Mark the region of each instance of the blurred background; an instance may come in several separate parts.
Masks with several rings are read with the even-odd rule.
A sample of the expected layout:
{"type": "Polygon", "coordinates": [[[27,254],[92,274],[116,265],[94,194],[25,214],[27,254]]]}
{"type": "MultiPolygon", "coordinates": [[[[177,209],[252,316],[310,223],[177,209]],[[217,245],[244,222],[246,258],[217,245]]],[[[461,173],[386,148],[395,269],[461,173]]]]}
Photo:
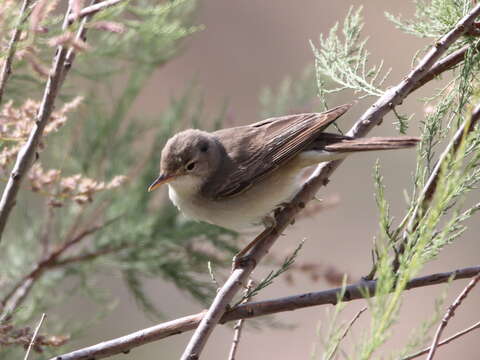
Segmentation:
{"type": "MultiPolygon", "coordinates": [[[[235,1],[205,0],[200,2],[194,21],[206,27],[185,41],[182,54],[154,73],[135,104],[131,114],[136,118],[153,117],[169,105],[171,97],[182,93],[186,85],[193,82],[203,95],[203,107],[208,119],[213,117],[225,105],[226,121],[223,126],[242,125],[261,120],[262,108],[259,96],[266,87],[277,89],[286,77],[298,78],[314,60],[309,41],[317,42],[320,34],[328,32],[335,23],[344,19],[350,6],[362,6],[366,23],[363,33],[369,36],[368,46],[373,64],[384,59],[386,68],[391,67],[392,73],[385,86],[395,85],[410,69],[412,56],[430,43],[398,31],[384,16],[384,11],[411,16],[415,10],[411,1],[329,1],[305,0],[300,3],[286,0],[266,1],[235,1]]],[[[378,158],[385,179],[386,195],[392,206],[391,211],[397,221],[406,210],[404,190],[410,190],[411,177],[415,167],[415,150],[352,155],[332,176],[330,184],[317,194],[329,205],[325,210],[300,217],[276,243],[271,255],[272,259],[281,259],[290,254],[304,238],[306,242],[295,264],[315,264],[323,273],[338,274],[347,273],[352,283],[370,271],[372,242],[379,229],[372,171],[378,158]]],[[[320,354],[322,334],[326,334],[332,306],[322,306],[275,315],[267,320],[246,321],[239,348],[237,359],[310,359],[315,347],[320,354]]],[[[72,349],[120,336],[157,323],[147,317],[127,290],[120,276],[100,274],[100,285],[114,294],[115,308],[86,330],[79,339],[69,344],[72,349]]],[[[411,329],[429,318],[437,298],[446,290],[446,284],[409,291],[405,294],[404,305],[394,334],[383,348],[387,352],[401,348],[406,342],[411,329]]],[[[478,241],[479,221],[471,221],[468,231],[453,245],[446,248],[437,259],[426,266],[422,274],[447,271],[478,264],[480,247],[478,241]]],[[[164,315],[166,321],[201,311],[204,307],[173,285],[159,278],[149,278],[146,289],[164,315]]],[[[290,277],[281,276],[254,300],[267,299],[335,287],[323,275],[317,278],[304,271],[293,270],[290,277]]],[[[111,359],[174,359],[179,357],[192,333],[186,333],[135,349],[111,359]]],[[[479,333],[474,332],[438,350],[436,359],[478,359],[479,333]]],[[[211,360],[226,359],[233,336],[232,324],[217,326],[202,358],[211,360]]],[[[450,335],[478,320],[480,292],[477,288],[457,312],[445,334],[450,335]]],[[[403,113],[416,113],[407,134],[417,136],[424,111],[422,103],[416,100],[431,93],[435,83],[415,93],[400,107],[403,113]]],[[[60,307],[65,316],[84,314],[88,319],[96,308],[95,303],[75,298],[60,307]]],[[[368,98],[358,102],[338,123],[345,132],[373,100],[368,98]]],[[[390,113],[370,136],[386,136],[399,135],[393,123],[397,121],[390,113]]],[[[347,348],[361,339],[359,333],[369,324],[365,315],[356,324],[343,344],[347,348]]],[[[365,301],[355,301],[348,304],[341,318],[347,322],[365,305],[365,301]]],[[[465,285],[467,280],[451,283],[445,304],[450,304],[465,285]]],[[[252,277],[261,280],[275,265],[260,265],[252,277]]],[[[331,100],[329,107],[350,102],[352,98],[345,94],[331,100]]],[[[305,112],[319,107],[318,103],[304,108],[290,110],[305,112]]],[[[254,234],[242,234],[240,241],[245,244],[254,234]]],[[[154,195],[161,201],[165,198],[166,188],[154,195]]]]}
{"type": "MultiPolygon", "coordinates": [[[[196,18],[196,23],[205,25],[205,29],[188,39],[183,54],[156,73],[134,107],[137,114],[154,114],[168,103],[169,95],[178,94],[192,78],[204,92],[205,110],[213,112],[226,101],[228,125],[246,124],[260,120],[259,94],[266,87],[277,88],[286,75],[297,76],[314,60],[308,40],[317,41],[320,34],[328,31],[335,23],[343,19],[351,5],[363,5],[366,25],[363,33],[369,35],[369,47],[374,63],[383,58],[387,67],[392,67],[392,74],[387,84],[395,85],[410,68],[412,55],[429,43],[398,31],[384,16],[384,11],[411,16],[414,10],[411,2],[345,1],[332,2],[305,0],[300,4],[286,0],[243,2],[228,2],[217,0],[201,1],[196,18]]],[[[375,203],[372,170],[378,158],[385,180],[387,199],[392,203],[392,213],[400,218],[404,210],[404,190],[414,169],[415,153],[411,150],[363,154],[349,158],[334,174],[329,185],[320,191],[319,196],[336,204],[313,216],[300,218],[274,246],[274,256],[280,258],[290,253],[302,239],[306,241],[297,263],[315,263],[347,273],[356,279],[368,272],[371,264],[370,252],[372,241],[378,230],[378,215],[375,203]]],[[[275,324],[270,326],[265,321],[260,331],[246,323],[237,359],[309,359],[315,345],[321,349],[318,327],[325,333],[328,328],[329,305],[276,315],[275,324]]],[[[105,278],[105,285],[115,291],[118,304],[114,311],[93,327],[77,346],[86,345],[125,334],[152,324],[136,306],[119,281],[105,278]]],[[[444,291],[445,285],[409,291],[406,295],[401,317],[387,349],[399,349],[404,343],[410,329],[426,318],[434,306],[434,299],[444,291]]],[[[479,259],[478,222],[473,222],[460,241],[447,249],[424,269],[423,273],[446,271],[477,264],[479,259]]],[[[169,320],[202,310],[202,306],[195,303],[182,292],[160,280],[151,279],[148,290],[157,300],[169,320]]],[[[178,358],[192,333],[187,333],[133,350],[130,354],[114,357],[120,359],[178,358]]],[[[292,282],[288,283],[281,278],[259,295],[259,300],[333,287],[322,279],[313,282],[306,274],[294,273],[292,282]]],[[[473,333],[437,351],[437,359],[478,359],[478,333],[473,333]]],[[[231,324],[217,327],[206,349],[204,359],[226,359],[233,335],[231,324]]],[[[448,335],[468,325],[472,318],[478,317],[479,290],[476,290],[459,310],[447,330],[448,335]]],[[[428,87],[401,105],[404,113],[417,113],[407,134],[416,135],[423,112],[422,104],[414,98],[429,94],[428,87]]],[[[341,129],[346,130],[373,100],[367,99],[356,104],[340,121],[341,129]]],[[[396,135],[393,116],[389,115],[371,135],[396,135]]],[[[363,300],[349,303],[342,317],[348,322],[364,304],[363,300]]],[[[457,281],[450,286],[447,304],[462,289],[467,281],[457,281]]],[[[254,272],[254,279],[260,279],[272,268],[263,266],[254,272]]],[[[361,329],[368,324],[359,320],[349,337],[355,340],[355,328],[361,329]]],[[[330,106],[352,101],[346,96],[336,99],[330,106]]],[[[75,304],[75,311],[89,311],[80,304],[75,304]]]]}

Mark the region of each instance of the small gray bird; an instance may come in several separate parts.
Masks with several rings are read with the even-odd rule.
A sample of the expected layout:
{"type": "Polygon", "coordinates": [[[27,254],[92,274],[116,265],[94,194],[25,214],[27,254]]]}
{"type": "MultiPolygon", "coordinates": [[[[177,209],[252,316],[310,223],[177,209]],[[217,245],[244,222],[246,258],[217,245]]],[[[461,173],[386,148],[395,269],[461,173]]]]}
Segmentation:
{"type": "Polygon", "coordinates": [[[271,118],[254,124],[220,130],[212,133],[191,129],[179,133],[168,140],[161,154],[160,175],[150,186],[148,190],[152,191],[161,185],[167,183],[169,187],[169,198],[186,216],[234,230],[239,230],[258,224],[271,225],[271,214],[276,208],[292,199],[301,186],[301,170],[312,165],[344,157],[353,152],[397,149],[415,146],[419,138],[409,137],[401,137],[353,138],[337,134],[324,132],[324,129],[347,111],[352,105],[343,105],[322,113],[310,113],[271,118]]]}

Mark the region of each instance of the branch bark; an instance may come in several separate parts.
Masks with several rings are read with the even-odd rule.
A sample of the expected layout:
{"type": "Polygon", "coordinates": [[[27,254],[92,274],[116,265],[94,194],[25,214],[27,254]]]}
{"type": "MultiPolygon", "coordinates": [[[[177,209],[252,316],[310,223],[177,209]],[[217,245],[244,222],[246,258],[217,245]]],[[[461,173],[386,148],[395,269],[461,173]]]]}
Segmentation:
{"type": "MultiPolygon", "coordinates": [[[[218,293],[207,313],[196,330],[182,355],[181,360],[195,360],[200,358],[201,353],[207,342],[209,337],[225,312],[228,305],[250,275],[256,266],[267,253],[276,240],[306,203],[311,200],[322,185],[327,185],[329,176],[344,160],[336,160],[319,165],[289,205],[276,215],[276,226],[265,230],[260,236],[263,240],[250,251],[250,260],[242,268],[238,268],[233,271],[230,277],[218,293]]],[[[386,91],[359,119],[346,135],[354,137],[363,137],[376,125],[380,124],[384,116],[403,101],[434,65],[452,44],[472,28],[475,20],[480,14],[480,4],[477,4],[467,15],[458,22],[454,28],[436,42],[419,63],[399,84],[386,91]]]]}
{"type": "MultiPolygon", "coordinates": [[[[297,310],[309,307],[337,303],[340,294],[344,294],[342,301],[347,302],[364,298],[365,294],[375,297],[376,287],[376,280],[361,282],[347,286],[342,293],[342,288],[335,288],[323,291],[300,294],[286,297],[243,304],[228,311],[222,316],[220,323],[263,316],[281,312],[297,310]]],[[[165,338],[192,330],[197,327],[204,316],[205,312],[198,313],[160,324],[134,332],[121,337],[106,341],[68,353],[54,357],[50,360],[81,360],[106,358],[117,354],[129,352],[133,348],[165,338]]],[[[410,280],[406,286],[406,290],[445,283],[454,280],[471,278],[480,274],[480,265],[448,272],[432,274],[410,280]]]]}

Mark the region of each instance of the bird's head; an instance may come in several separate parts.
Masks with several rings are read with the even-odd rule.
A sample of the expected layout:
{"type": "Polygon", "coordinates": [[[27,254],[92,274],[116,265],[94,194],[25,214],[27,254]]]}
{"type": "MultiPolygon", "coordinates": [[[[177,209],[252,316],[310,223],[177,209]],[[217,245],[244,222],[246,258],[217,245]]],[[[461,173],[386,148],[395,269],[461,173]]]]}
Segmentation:
{"type": "Polygon", "coordinates": [[[202,185],[217,168],[219,164],[221,153],[217,139],[209,133],[202,131],[193,129],[189,129],[179,133],[168,140],[161,153],[160,170],[160,174],[156,180],[149,186],[148,191],[153,191],[161,185],[167,183],[174,185],[180,185],[197,187],[202,185]]]}

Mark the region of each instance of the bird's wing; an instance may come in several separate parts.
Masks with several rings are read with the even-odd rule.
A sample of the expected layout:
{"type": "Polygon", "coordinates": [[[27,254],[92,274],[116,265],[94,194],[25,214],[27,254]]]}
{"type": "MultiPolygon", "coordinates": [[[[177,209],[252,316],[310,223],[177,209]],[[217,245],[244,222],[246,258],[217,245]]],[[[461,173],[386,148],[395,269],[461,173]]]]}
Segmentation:
{"type": "Polygon", "coordinates": [[[238,195],[254,184],[258,182],[310,145],[325,128],[348,110],[352,105],[346,104],[335,108],[323,113],[313,113],[293,115],[268,119],[242,128],[241,135],[235,138],[235,131],[219,131],[214,133],[224,145],[233,165],[227,175],[220,184],[216,184],[211,194],[214,199],[224,199],[238,195]]]}

